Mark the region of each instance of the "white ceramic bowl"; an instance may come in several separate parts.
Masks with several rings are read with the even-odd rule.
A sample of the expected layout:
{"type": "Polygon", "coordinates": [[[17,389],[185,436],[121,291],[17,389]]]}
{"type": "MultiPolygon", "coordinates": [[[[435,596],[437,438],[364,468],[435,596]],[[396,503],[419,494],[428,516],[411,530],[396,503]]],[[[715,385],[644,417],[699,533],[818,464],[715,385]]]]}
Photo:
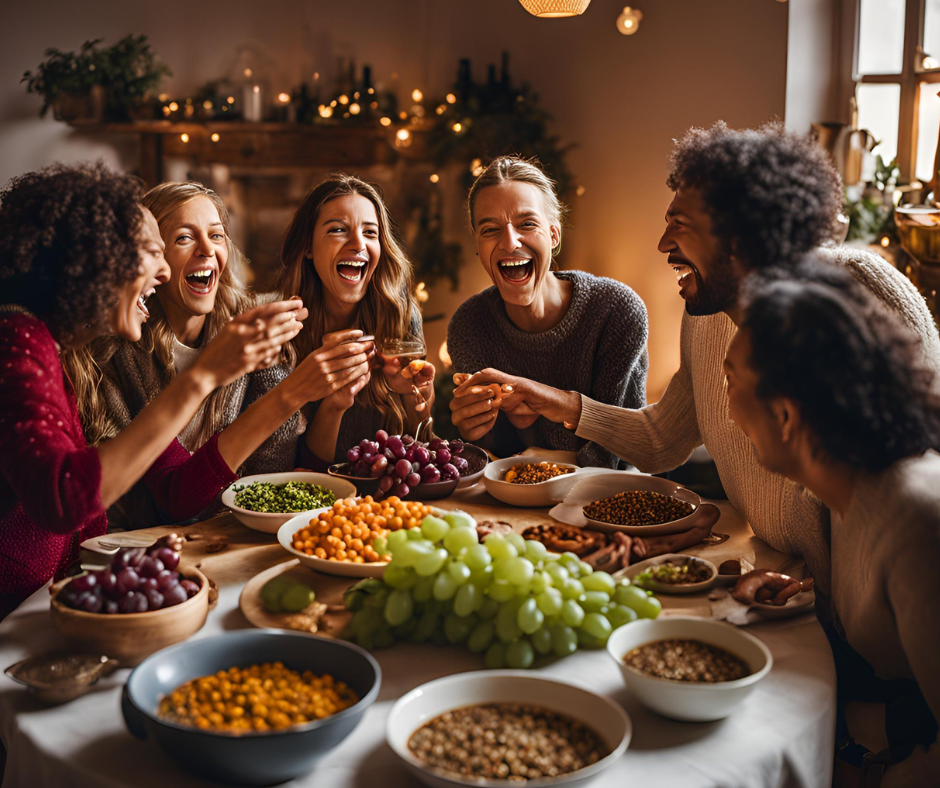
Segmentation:
{"type": "Polygon", "coordinates": [[[623,491],[651,491],[672,497],[690,504],[694,507],[690,514],[682,518],[661,524],[628,526],[608,523],[592,519],[584,514],[586,520],[594,528],[610,532],[618,531],[637,536],[652,536],[679,533],[689,530],[694,524],[694,519],[697,515],[702,500],[697,494],[676,483],[660,477],[623,473],[617,484],[617,489],[612,489],[599,500],[611,497],[623,491]]]}
{"type": "Polygon", "coordinates": [[[664,554],[632,565],[616,574],[628,578],[631,582],[656,593],[675,594],[679,595],[699,593],[706,591],[715,584],[717,576],[717,569],[713,563],[699,557],[682,554],[664,554]],[[679,585],[659,582],[652,579],[647,582],[637,583],[635,578],[651,567],[657,566],[670,562],[674,564],[680,564],[686,561],[691,561],[705,566],[709,571],[710,575],[707,580],[696,583],[679,585]]]}
{"type": "Polygon", "coordinates": [[[368,577],[381,577],[388,562],[357,563],[350,561],[333,561],[310,556],[293,548],[293,535],[318,517],[321,512],[328,511],[332,507],[325,507],[314,511],[297,515],[282,525],[277,532],[278,541],[281,546],[305,565],[320,572],[337,576],[361,578],[368,577]]]}
{"type": "Polygon", "coordinates": [[[666,616],[651,620],[642,619],[623,626],[612,632],[606,648],[620,669],[627,687],[644,705],[663,716],[682,721],[702,722],[723,719],[732,713],[771,669],[773,661],[770,651],[760,640],[727,623],[707,619],[666,616]],[[743,659],[753,671],[749,676],[733,681],[712,683],[686,682],[653,677],[625,665],[622,658],[634,648],[656,641],[670,638],[694,639],[724,649],[743,659]]]}
{"type": "Polygon", "coordinates": [[[222,493],[221,502],[230,509],[235,517],[247,527],[260,532],[275,534],[283,524],[298,514],[307,514],[294,512],[282,513],[263,513],[255,512],[236,506],[234,502],[235,496],[242,487],[257,482],[265,482],[273,484],[283,484],[290,481],[311,483],[332,490],[338,499],[356,496],[356,488],[351,482],[325,474],[309,472],[284,472],[280,473],[261,474],[243,477],[232,484],[222,493]]]}
{"type": "Polygon", "coordinates": [[[397,701],[390,712],[386,726],[386,736],[389,746],[421,781],[434,788],[452,788],[456,786],[473,786],[477,788],[506,788],[510,781],[463,777],[434,771],[408,751],[408,740],[417,729],[430,720],[452,709],[481,703],[504,702],[526,703],[543,707],[583,722],[601,736],[612,752],[594,764],[563,776],[529,780],[524,784],[529,788],[576,783],[591,778],[614,763],[626,750],[632,735],[632,723],[624,710],[613,701],[577,686],[544,677],[525,671],[495,671],[490,670],[464,673],[442,678],[419,686],[397,701]]]}
{"type": "Polygon", "coordinates": [[[500,501],[509,505],[532,508],[550,506],[563,500],[576,482],[580,480],[578,473],[580,466],[563,463],[558,463],[546,457],[537,457],[519,456],[499,460],[489,463],[483,472],[483,482],[487,492],[500,501]],[[512,466],[527,464],[537,464],[543,462],[552,463],[565,468],[572,468],[574,472],[533,484],[516,484],[504,481],[504,477],[512,466]]]}

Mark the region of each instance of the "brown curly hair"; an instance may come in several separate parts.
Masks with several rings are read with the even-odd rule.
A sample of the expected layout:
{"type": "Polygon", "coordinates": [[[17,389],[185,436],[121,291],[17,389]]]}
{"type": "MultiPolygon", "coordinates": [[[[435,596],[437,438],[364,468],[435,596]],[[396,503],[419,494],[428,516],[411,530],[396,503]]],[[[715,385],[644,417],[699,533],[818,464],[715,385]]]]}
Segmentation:
{"type": "Polygon", "coordinates": [[[102,163],[71,166],[57,164],[16,177],[0,193],[0,290],[3,301],[25,307],[48,325],[54,337],[65,344],[80,328],[88,326],[104,330],[119,288],[136,277],[139,268],[138,237],[142,222],[140,205],[141,185],[135,177],[112,172],[102,163]]]}
{"type": "Polygon", "coordinates": [[[826,151],[809,137],[788,131],[779,123],[770,123],[755,129],[732,130],[722,121],[707,129],[691,128],[676,144],[671,157],[667,185],[673,191],[690,187],[699,190],[713,223],[713,232],[726,251],[734,255],[748,268],[786,266],[832,238],[843,199],[841,180],[826,151]]]}

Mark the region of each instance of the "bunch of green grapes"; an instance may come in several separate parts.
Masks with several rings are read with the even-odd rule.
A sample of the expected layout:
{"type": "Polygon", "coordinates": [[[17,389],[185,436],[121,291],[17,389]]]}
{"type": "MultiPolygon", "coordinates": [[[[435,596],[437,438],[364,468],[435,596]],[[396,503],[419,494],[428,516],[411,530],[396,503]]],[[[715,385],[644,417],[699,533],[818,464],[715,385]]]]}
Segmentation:
{"type": "Polygon", "coordinates": [[[389,646],[398,640],[465,645],[470,652],[483,654],[486,667],[528,668],[538,654],[569,655],[579,648],[602,648],[613,630],[640,617],[657,618],[662,606],[650,593],[594,569],[572,553],[552,554],[539,542],[524,539],[517,534],[487,536],[481,544],[472,518],[458,511],[439,517],[428,515],[419,528],[395,531],[374,543],[375,551],[392,556],[382,580],[366,579],[345,592],[346,607],[355,612],[348,627],[351,638],[368,650],[389,646]]]}

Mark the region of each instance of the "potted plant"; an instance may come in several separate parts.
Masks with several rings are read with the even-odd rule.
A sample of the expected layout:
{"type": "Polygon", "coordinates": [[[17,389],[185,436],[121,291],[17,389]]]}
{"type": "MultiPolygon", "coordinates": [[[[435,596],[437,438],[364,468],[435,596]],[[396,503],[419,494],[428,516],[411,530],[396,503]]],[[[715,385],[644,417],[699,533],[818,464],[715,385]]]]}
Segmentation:
{"type": "Polygon", "coordinates": [[[66,52],[53,48],[46,50],[46,60],[33,71],[26,71],[21,81],[26,82],[28,91],[43,96],[42,117],[51,106],[56,119],[72,123],[104,120],[123,121],[131,119],[139,108],[147,105],[151,92],[155,91],[162,79],[173,74],[158,58],[145,35],[128,35],[112,47],[98,48],[99,39],[85,42],[78,52],[66,52]]]}
{"type": "Polygon", "coordinates": [[[64,52],[55,48],[45,50],[46,60],[33,71],[26,71],[21,81],[27,83],[27,92],[40,94],[44,100],[39,114],[43,117],[51,106],[57,120],[72,122],[79,121],[99,121],[103,118],[104,105],[99,68],[99,53],[96,46],[100,39],[84,42],[78,52],[64,52]]]}
{"type": "Polygon", "coordinates": [[[145,35],[128,35],[113,46],[100,51],[100,70],[102,74],[102,82],[107,88],[107,114],[110,120],[125,121],[139,116],[139,109],[152,106],[151,97],[164,77],[173,75],[168,66],[160,61],[145,35]]]}

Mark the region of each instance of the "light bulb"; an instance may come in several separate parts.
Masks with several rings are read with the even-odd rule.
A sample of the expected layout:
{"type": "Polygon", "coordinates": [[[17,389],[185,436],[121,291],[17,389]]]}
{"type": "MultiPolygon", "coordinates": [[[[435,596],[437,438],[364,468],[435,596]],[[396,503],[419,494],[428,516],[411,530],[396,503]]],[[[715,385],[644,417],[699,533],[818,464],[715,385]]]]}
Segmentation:
{"type": "Polygon", "coordinates": [[[412,100],[417,103],[423,101],[423,94],[421,90],[415,89],[412,93],[412,100]]]}
{"type": "Polygon", "coordinates": [[[220,139],[220,135],[217,133],[213,133],[210,138],[212,142],[218,142],[220,139]]]}
{"type": "Polygon", "coordinates": [[[616,21],[617,30],[624,35],[632,35],[636,33],[638,29],[643,16],[642,12],[629,6],[626,6],[616,21]]]}

